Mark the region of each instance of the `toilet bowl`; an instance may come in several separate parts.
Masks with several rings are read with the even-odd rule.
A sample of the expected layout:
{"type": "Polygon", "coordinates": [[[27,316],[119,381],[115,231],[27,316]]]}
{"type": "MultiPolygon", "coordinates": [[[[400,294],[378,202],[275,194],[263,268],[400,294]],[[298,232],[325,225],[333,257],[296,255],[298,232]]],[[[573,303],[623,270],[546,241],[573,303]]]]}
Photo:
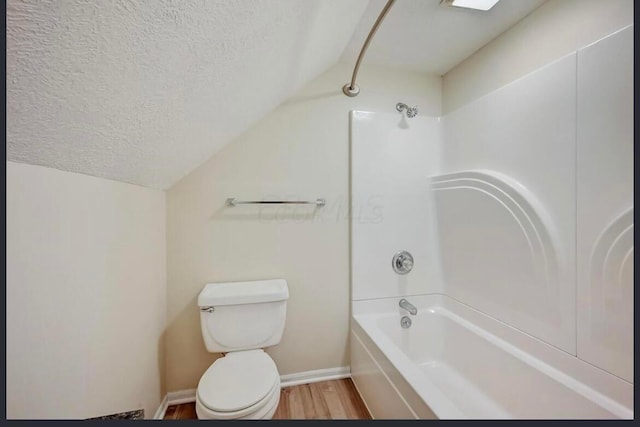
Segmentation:
{"type": "Polygon", "coordinates": [[[207,284],[198,297],[198,306],[200,310],[201,330],[207,351],[226,354],[214,362],[203,374],[198,384],[196,395],[196,412],[199,419],[271,419],[280,401],[280,377],[276,364],[263,349],[278,344],[283,334],[286,316],[286,302],[289,295],[286,281],[281,279],[259,281],[215,283],[207,284]]]}
{"type": "Polygon", "coordinates": [[[270,419],[276,411],[280,398],[280,378],[275,364],[268,354],[259,349],[234,352],[230,353],[214,362],[207,370],[200,379],[196,394],[196,412],[199,419],[270,419]]]}

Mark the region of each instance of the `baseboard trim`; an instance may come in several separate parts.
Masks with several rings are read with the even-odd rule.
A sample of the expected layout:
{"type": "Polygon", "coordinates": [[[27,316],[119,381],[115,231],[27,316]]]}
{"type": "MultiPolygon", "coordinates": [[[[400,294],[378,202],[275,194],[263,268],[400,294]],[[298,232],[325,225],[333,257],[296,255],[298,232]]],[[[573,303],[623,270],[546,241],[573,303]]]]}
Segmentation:
{"type": "Polygon", "coordinates": [[[160,404],[153,418],[153,419],[158,420],[163,420],[169,405],[168,403],[168,399],[167,395],[165,395],[160,404]]]}
{"type": "Polygon", "coordinates": [[[176,405],[186,403],[190,403],[195,401],[196,393],[196,389],[189,389],[173,392],[167,393],[168,406],[176,405]]]}
{"type": "MultiPolygon", "coordinates": [[[[323,381],[342,379],[351,377],[350,366],[339,367],[282,375],[280,376],[281,388],[289,387],[302,384],[308,384],[323,381]]],[[[167,409],[170,406],[181,404],[194,402],[196,395],[196,388],[167,393],[155,414],[154,419],[163,419],[167,409]]]]}
{"type": "Polygon", "coordinates": [[[282,388],[303,384],[315,383],[316,382],[349,378],[351,375],[349,366],[340,367],[309,371],[291,374],[281,375],[280,379],[282,388]]]}

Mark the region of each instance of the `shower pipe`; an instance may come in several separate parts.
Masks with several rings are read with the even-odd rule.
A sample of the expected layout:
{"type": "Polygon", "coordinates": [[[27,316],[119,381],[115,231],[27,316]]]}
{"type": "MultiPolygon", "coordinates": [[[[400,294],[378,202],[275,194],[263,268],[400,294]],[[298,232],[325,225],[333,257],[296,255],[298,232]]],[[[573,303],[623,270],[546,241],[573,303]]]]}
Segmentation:
{"type": "Polygon", "coordinates": [[[360,65],[369,44],[376,32],[395,0],[388,0],[371,29],[368,35],[357,59],[352,76],[351,82],[344,85],[343,90],[344,94],[350,97],[354,97],[358,95],[360,91],[359,87],[355,83],[355,82],[360,65]]]}

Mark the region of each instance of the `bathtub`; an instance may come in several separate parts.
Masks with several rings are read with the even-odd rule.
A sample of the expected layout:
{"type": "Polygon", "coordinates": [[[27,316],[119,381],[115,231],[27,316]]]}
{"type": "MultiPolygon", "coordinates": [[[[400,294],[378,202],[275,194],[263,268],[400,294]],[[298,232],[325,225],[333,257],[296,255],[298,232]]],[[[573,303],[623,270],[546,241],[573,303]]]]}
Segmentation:
{"type": "Polygon", "coordinates": [[[417,316],[410,316],[413,325],[407,329],[400,328],[400,318],[409,313],[398,307],[399,298],[353,301],[351,328],[351,376],[373,418],[506,419],[555,419],[559,418],[590,419],[633,418],[633,385],[578,358],[515,329],[444,295],[408,296],[407,299],[418,308],[417,316]]]}

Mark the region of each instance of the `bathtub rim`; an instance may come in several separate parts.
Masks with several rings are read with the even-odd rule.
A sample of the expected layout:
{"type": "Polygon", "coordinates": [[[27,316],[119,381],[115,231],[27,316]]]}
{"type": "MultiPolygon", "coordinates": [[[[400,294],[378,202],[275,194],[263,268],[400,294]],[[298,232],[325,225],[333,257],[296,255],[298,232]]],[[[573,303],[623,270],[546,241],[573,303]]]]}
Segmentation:
{"type": "MultiPolygon", "coordinates": [[[[560,349],[500,321],[463,303],[443,294],[426,294],[405,297],[418,307],[418,315],[421,310],[435,309],[455,322],[490,341],[495,345],[550,376],[600,407],[623,419],[633,419],[633,384],[560,349]]],[[[399,296],[372,300],[364,300],[352,301],[351,330],[355,326],[375,344],[393,366],[439,418],[467,418],[462,412],[428,380],[418,382],[413,378],[424,378],[424,374],[375,324],[376,319],[382,316],[400,316],[408,314],[398,307],[399,296]]]]}

